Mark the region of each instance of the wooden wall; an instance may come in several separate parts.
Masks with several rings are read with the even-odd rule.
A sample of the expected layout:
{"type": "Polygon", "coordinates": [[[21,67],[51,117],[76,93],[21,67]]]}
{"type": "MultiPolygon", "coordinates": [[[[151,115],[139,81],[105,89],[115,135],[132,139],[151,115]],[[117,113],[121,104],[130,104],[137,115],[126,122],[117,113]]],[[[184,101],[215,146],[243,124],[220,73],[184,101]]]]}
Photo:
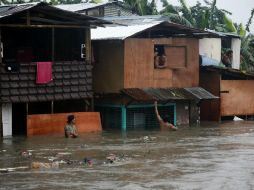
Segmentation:
{"type": "MultiPolygon", "coordinates": [[[[173,38],[172,45],[177,46],[186,46],[186,51],[187,55],[186,60],[186,66],[187,67],[174,70],[173,71],[172,83],[173,87],[180,87],[178,88],[187,87],[195,87],[199,85],[199,43],[197,39],[191,38],[186,39],[182,38],[173,38]]],[[[179,60],[173,60],[176,62],[179,60]]]]}
{"type": "MultiPolygon", "coordinates": [[[[141,88],[152,87],[156,88],[179,87],[187,87],[198,86],[199,80],[199,68],[198,39],[172,38],[150,39],[139,39],[131,38],[125,40],[124,57],[124,88],[141,88]],[[167,46],[186,47],[186,67],[177,69],[171,69],[170,67],[165,69],[154,69],[154,44],[159,44],[167,46]]],[[[177,63],[182,64],[182,57],[177,58],[173,60],[168,57],[168,64],[173,63],[177,66],[177,63]]]]}
{"type": "Polygon", "coordinates": [[[74,113],[70,113],[52,114],[48,114],[28,115],[27,118],[27,136],[42,135],[50,135],[59,134],[64,136],[64,128],[66,124],[68,114],[74,114],[76,119],[76,126],[79,134],[80,134],[88,132],[97,132],[102,131],[100,116],[100,112],[76,112],[74,113]]]}
{"type": "MultiPolygon", "coordinates": [[[[200,117],[201,121],[220,121],[220,99],[217,99],[213,100],[203,100],[201,101],[200,110],[200,117]]],[[[202,87],[214,95],[220,97],[220,75],[219,73],[211,72],[201,72],[200,75],[200,86],[202,87]]]]}
{"type": "Polygon", "coordinates": [[[221,116],[225,116],[244,115],[254,115],[254,90],[253,88],[254,84],[254,80],[221,80],[221,91],[226,93],[221,93],[221,116]]]}
{"type": "Polygon", "coordinates": [[[95,61],[93,71],[93,87],[95,92],[118,92],[118,90],[123,88],[123,41],[102,41],[100,42],[93,42],[93,45],[95,61]]]}

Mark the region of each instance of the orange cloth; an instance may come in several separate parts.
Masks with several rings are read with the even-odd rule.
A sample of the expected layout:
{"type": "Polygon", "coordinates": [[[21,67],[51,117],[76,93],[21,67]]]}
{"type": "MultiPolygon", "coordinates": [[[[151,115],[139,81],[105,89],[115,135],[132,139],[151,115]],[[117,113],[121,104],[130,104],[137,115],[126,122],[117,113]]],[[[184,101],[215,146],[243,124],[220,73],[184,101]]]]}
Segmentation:
{"type": "Polygon", "coordinates": [[[52,62],[37,62],[37,72],[36,83],[39,84],[46,84],[50,82],[51,80],[52,82],[52,62]]]}

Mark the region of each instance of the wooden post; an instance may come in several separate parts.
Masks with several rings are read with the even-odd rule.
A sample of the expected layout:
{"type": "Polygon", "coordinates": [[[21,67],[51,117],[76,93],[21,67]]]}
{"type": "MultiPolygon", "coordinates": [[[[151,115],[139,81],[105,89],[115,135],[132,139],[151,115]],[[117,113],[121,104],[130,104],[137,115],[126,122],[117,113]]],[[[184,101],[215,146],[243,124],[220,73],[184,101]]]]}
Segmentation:
{"type": "Polygon", "coordinates": [[[91,100],[91,110],[93,113],[94,109],[94,97],[92,97],[91,100]]]}
{"type": "Polygon", "coordinates": [[[1,33],[2,35],[1,29],[0,27],[0,63],[2,63],[2,54],[3,50],[2,47],[3,49],[2,44],[2,37],[1,33]]]}
{"type": "Polygon", "coordinates": [[[51,57],[53,63],[55,59],[55,29],[53,26],[52,31],[52,59],[51,57]]]}
{"type": "Polygon", "coordinates": [[[90,29],[86,29],[85,32],[85,37],[86,51],[86,59],[87,63],[91,64],[91,34],[90,29]]]}
{"type": "Polygon", "coordinates": [[[31,25],[30,12],[28,9],[26,13],[28,14],[26,14],[27,18],[27,25],[31,25]]]}
{"type": "Polygon", "coordinates": [[[51,101],[51,114],[55,113],[54,112],[54,101],[51,101]]]}
{"type": "Polygon", "coordinates": [[[27,102],[26,105],[26,117],[28,115],[29,107],[27,102]]]}

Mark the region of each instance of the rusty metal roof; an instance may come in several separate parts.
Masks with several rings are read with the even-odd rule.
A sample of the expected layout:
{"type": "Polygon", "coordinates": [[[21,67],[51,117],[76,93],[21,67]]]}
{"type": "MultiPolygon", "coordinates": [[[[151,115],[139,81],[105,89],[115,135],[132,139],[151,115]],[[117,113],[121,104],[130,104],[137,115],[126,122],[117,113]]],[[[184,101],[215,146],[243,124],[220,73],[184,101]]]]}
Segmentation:
{"type": "Polygon", "coordinates": [[[207,100],[212,99],[216,99],[220,97],[215,96],[206,90],[200,87],[193,87],[189,88],[185,88],[183,89],[190,93],[198,99],[200,100],[205,99],[207,100]]]}
{"type": "Polygon", "coordinates": [[[219,97],[217,97],[211,94],[211,93],[200,87],[194,87],[190,88],[147,88],[143,89],[137,88],[129,88],[121,90],[121,92],[127,95],[136,101],[152,101],[156,100],[160,101],[181,100],[194,100],[211,99],[215,99],[219,97]]]}
{"type": "Polygon", "coordinates": [[[224,76],[228,76],[241,78],[246,79],[254,79],[254,73],[242,72],[241,70],[237,69],[230,68],[218,66],[212,65],[208,65],[206,66],[202,66],[201,65],[200,70],[204,72],[204,71],[211,72],[217,72],[224,76]]]}

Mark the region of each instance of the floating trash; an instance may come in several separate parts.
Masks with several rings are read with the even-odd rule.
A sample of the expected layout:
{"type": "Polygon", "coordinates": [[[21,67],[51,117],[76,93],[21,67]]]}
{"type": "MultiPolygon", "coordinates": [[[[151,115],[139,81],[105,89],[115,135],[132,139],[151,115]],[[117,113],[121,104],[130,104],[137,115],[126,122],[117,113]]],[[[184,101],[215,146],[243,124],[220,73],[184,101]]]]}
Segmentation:
{"type": "Polygon", "coordinates": [[[21,154],[22,157],[28,157],[32,156],[32,153],[29,151],[22,151],[21,154]]]}
{"type": "Polygon", "coordinates": [[[57,155],[62,156],[67,155],[71,155],[73,153],[67,152],[61,152],[57,153],[57,155]]]}
{"type": "Polygon", "coordinates": [[[5,173],[12,172],[18,170],[28,169],[30,167],[25,166],[21,166],[19,167],[5,168],[0,168],[0,173],[5,173]]]}
{"type": "Polygon", "coordinates": [[[59,163],[57,162],[50,163],[40,162],[32,162],[31,164],[31,168],[34,169],[46,169],[55,168],[59,168],[59,163]]]}
{"type": "Polygon", "coordinates": [[[88,158],[84,158],[83,162],[90,167],[93,166],[93,162],[92,159],[88,158]]]}

